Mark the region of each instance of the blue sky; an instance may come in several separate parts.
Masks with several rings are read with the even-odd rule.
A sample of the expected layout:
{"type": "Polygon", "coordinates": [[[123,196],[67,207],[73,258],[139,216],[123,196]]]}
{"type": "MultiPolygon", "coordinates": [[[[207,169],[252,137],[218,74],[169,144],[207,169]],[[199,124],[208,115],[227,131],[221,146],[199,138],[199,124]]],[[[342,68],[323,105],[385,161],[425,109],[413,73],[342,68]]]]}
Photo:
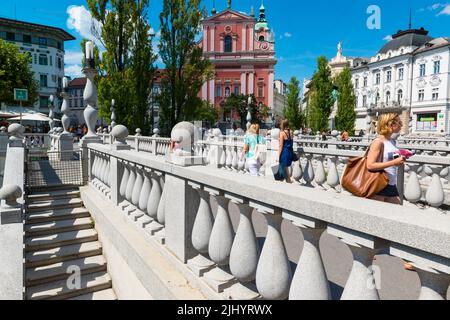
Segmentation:
{"type": "MultiPolygon", "coordinates": [[[[450,36],[450,4],[449,0],[395,0],[359,0],[323,1],[265,0],[266,14],[270,26],[274,30],[276,37],[276,55],[278,62],[276,69],[276,77],[288,81],[292,75],[300,79],[311,77],[316,65],[316,59],[320,54],[331,58],[335,55],[338,41],[342,41],[344,56],[373,56],[386,42],[388,37],[398,30],[407,28],[410,7],[413,13],[413,27],[418,28],[422,26],[429,30],[432,37],[450,36]],[[370,15],[365,13],[370,5],[377,5],[381,10],[381,28],[377,30],[369,30],[366,23],[370,15]]],[[[90,31],[89,16],[86,10],[86,0],[8,0],[3,2],[0,8],[0,16],[53,26],[62,28],[77,37],[76,41],[66,42],[66,73],[75,77],[80,71],[80,52],[79,43],[83,35],[88,36],[90,31]]],[[[252,4],[257,15],[262,0],[233,0],[232,9],[249,13],[252,4]]],[[[159,16],[162,6],[162,0],[150,0],[150,22],[156,33],[159,29],[159,16]]],[[[217,11],[226,9],[226,0],[215,0],[217,11]]],[[[213,0],[202,1],[210,13],[213,0]]]]}

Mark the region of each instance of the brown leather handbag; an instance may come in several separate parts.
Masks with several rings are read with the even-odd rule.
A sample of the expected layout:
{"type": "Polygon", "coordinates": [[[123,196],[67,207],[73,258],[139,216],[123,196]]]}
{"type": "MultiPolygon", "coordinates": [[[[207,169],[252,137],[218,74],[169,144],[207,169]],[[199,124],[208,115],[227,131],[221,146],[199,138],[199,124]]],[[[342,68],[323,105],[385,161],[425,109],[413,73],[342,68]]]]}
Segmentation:
{"type": "MultiPolygon", "coordinates": [[[[370,198],[380,192],[387,187],[389,180],[387,173],[383,170],[379,171],[369,171],[367,168],[367,158],[370,148],[370,146],[363,157],[350,158],[342,179],[342,187],[357,197],[370,198]]],[[[384,148],[384,144],[382,144],[381,152],[378,163],[383,161],[384,148]]]]}

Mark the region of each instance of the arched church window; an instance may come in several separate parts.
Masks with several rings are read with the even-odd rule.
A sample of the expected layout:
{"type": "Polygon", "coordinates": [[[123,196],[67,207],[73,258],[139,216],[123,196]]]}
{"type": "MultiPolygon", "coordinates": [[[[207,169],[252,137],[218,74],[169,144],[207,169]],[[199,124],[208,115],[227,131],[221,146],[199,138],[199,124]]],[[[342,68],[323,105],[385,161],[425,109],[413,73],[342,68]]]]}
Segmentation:
{"type": "Polygon", "coordinates": [[[230,87],[226,87],[225,92],[225,97],[229,97],[231,93],[230,87]]]}
{"type": "Polygon", "coordinates": [[[376,93],[375,104],[378,104],[379,100],[380,100],[380,96],[379,92],[376,93]]]}
{"type": "Polygon", "coordinates": [[[232,52],[232,37],[228,35],[228,36],[225,37],[224,42],[225,46],[224,47],[224,52],[232,52]]]}
{"type": "Polygon", "coordinates": [[[259,38],[260,43],[261,42],[265,41],[265,38],[262,34],[259,38]]]}
{"type": "Polygon", "coordinates": [[[387,91],[386,94],[386,104],[389,104],[391,98],[391,94],[390,91],[387,91]]]}
{"type": "Polygon", "coordinates": [[[397,101],[400,105],[403,99],[403,93],[402,89],[399,89],[397,95],[397,101]]]}

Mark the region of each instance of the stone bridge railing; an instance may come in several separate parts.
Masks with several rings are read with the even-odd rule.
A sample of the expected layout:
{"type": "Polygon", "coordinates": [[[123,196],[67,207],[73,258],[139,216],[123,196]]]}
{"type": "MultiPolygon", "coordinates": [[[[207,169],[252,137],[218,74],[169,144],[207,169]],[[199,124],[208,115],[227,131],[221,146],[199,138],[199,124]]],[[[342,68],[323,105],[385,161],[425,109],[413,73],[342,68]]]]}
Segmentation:
{"type": "Polygon", "coordinates": [[[50,149],[54,141],[55,138],[49,134],[37,133],[26,133],[25,135],[24,133],[25,140],[25,144],[28,149],[50,149]]]}
{"type": "Polygon", "coordinates": [[[379,299],[372,263],[373,256],[381,249],[393,256],[409,261],[416,267],[421,283],[420,299],[445,299],[450,281],[450,219],[448,215],[433,211],[425,212],[413,207],[403,207],[354,197],[334,192],[323,192],[303,186],[294,188],[290,185],[256,177],[244,176],[235,170],[222,170],[206,165],[182,167],[167,163],[164,158],[133,150],[121,150],[112,145],[88,144],[90,186],[104,195],[104,200],[112,202],[165,250],[176,256],[186,269],[224,298],[237,299],[331,299],[330,289],[322,258],[319,240],[324,233],[334,235],[352,251],[353,265],[340,299],[379,299]],[[286,244],[281,235],[282,222],[291,223],[301,231],[305,241],[296,269],[292,271],[286,251],[286,244]],[[264,243],[261,247],[256,238],[253,222],[254,214],[263,215],[267,230],[264,243]],[[239,208],[240,218],[237,228],[233,228],[229,212],[230,204],[239,208]],[[213,202],[217,209],[216,215],[212,214],[213,202]]]}

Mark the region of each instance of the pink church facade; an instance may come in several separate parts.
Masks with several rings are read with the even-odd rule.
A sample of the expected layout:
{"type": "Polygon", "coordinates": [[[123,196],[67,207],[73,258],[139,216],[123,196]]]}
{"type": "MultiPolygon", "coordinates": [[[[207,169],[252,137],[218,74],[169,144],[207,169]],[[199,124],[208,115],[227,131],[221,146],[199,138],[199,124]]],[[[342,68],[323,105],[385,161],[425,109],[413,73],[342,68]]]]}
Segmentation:
{"type": "MultiPolygon", "coordinates": [[[[232,10],[230,1],[228,8],[222,12],[216,13],[215,9],[212,10],[212,16],[204,18],[202,22],[203,36],[200,44],[203,49],[203,55],[211,61],[215,68],[215,78],[204,84],[200,94],[203,100],[208,101],[219,109],[230,94],[254,94],[258,103],[267,105],[271,109],[273,108],[274,94],[274,66],[276,65],[274,36],[265,19],[265,8],[261,5],[259,18],[255,18],[253,14],[248,15],[232,10]]],[[[223,121],[230,121],[235,115],[222,115],[223,121]]]]}

